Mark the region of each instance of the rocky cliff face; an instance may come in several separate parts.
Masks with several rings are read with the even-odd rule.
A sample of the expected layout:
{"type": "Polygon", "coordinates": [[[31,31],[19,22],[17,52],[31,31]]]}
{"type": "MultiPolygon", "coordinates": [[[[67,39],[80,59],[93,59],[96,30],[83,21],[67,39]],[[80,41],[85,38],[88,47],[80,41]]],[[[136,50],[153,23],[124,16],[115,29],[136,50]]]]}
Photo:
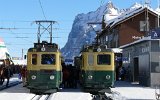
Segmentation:
{"type": "Polygon", "coordinates": [[[68,40],[66,44],[61,50],[64,57],[69,59],[73,59],[73,57],[79,55],[80,50],[83,45],[85,44],[89,44],[93,42],[96,35],[95,29],[96,31],[101,29],[101,25],[93,25],[93,27],[90,26],[86,23],[93,22],[102,22],[102,18],[104,14],[105,15],[107,16],[105,20],[109,20],[115,18],[117,15],[118,17],[118,9],[115,7],[114,6],[112,2],[108,2],[108,3],[100,7],[95,11],[90,12],[86,14],[79,14],[76,16],[72,26],[71,32],[69,33],[68,40]],[[93,29],[94,26],[94,31],[93,29]]]}

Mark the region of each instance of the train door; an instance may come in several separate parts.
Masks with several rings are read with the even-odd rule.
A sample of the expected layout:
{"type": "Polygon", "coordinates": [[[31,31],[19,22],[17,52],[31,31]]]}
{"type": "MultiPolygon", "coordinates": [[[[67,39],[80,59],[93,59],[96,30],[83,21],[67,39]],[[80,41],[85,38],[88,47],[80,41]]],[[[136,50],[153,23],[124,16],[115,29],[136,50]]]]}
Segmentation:
{"type": "MultiPolygon", "coordinates": [[[[95,71],[94,60],[95,58],[93,53],[88,53],[87,58],[87,62],[88,70],[87,68],[88,72],[88,75],[95,76],[95,71]]],[[[92,79],[95,81],[95,78],[92,79]]]]}
{"type": "Polygon", "coordinates": [[[133,80],[134,82],[138,82],[139,80],[139,59],[140,58],[136,57],[134,59],[134,76],[133,80]]]}

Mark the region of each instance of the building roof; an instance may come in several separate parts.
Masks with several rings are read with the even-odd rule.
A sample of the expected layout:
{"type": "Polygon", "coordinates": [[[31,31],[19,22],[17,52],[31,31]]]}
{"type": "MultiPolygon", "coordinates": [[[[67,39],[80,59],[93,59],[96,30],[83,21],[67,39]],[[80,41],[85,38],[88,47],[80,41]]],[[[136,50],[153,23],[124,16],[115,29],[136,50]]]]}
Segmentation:
{"type": "Polygon", "coordinates": [[[108,23],[106,24],[107,26],[106,27],[110,26],[108,27],[112,28],[117,25],[135,16],[141,13],[146,10],[148,10],[148,12],[156,16],[158,15],[158,12],[153,10],[153,9],[147,6],[144,6],[141,5],[137,6],[127,11],[126,11],[117,17],[105,23],[108,23]]]}

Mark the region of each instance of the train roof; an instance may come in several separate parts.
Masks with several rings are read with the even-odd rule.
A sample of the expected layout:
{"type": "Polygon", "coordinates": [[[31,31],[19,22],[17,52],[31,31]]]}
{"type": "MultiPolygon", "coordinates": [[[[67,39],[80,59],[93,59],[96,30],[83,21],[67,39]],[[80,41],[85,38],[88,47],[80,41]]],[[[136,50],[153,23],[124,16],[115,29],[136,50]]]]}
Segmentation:
{"type": "Polygon", "coordinates": [[[107,48],[107,45],[98,45],[100,46],[96,45],[87,45],[83,46],[83,47],[81,51],[82,52],[89,52],[91,50],[94,52],[113,52],[115,51],[111,49],[113,48],[107,48]]]}
{"type": "Polygon", "coordinates": [[[34,52],[32,51],[41,52],[55,52],[59,51],[58,46],[56,43],[50,43],[42,41],[42,43],[34,43],[34,47],[33,48],[29,48],[28,52],[34,52]]]}

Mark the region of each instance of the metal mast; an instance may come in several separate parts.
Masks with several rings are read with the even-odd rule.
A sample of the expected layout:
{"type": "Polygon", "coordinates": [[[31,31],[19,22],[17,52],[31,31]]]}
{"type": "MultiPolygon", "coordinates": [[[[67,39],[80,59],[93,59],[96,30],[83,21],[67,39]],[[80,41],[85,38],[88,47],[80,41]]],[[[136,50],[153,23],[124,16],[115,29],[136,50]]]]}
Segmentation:
{"type": "Polygon", "coordinates": [[[55,22],[56,24],[56,21],[42,20],[35,21],[36,23],[37,25],[38,23],[38,30],[37,35],[38,43],[40,43],[40,41],[41,35],[47,31],[49,33],[50,37],[50,43],[52,43],[52,26],[55,22]]]}
{"type": "Polygon", "coordinates": [[[99,40],[100,42],[99,37],[99,32],[95,30],[93,26],[92,25],[98,24],[102,24],[102,22],[88,22],[90,23],[86,23],[91,27],[92,27],[92,28],[96,33],[97,34],[96,39],[96,45],[99,45],[99,40]]]}
{"type": "Polygon", "coordinates": [[[147,10],[145,14],[145,27],[146,25],[145,30],[146,28],[145,32],[146,30],[146,35],[148,35],[149,27],[149,22],[148,9],[150,2],[150,0],[145,0],[145,6],[147,10]]]}
{"type": "Polygon", "coordinates": [[[157,25],[159,29],[159,13],[160,7],[159,2],[160,4],[159,0],[158,1],[158,25],[157,25]]]}

